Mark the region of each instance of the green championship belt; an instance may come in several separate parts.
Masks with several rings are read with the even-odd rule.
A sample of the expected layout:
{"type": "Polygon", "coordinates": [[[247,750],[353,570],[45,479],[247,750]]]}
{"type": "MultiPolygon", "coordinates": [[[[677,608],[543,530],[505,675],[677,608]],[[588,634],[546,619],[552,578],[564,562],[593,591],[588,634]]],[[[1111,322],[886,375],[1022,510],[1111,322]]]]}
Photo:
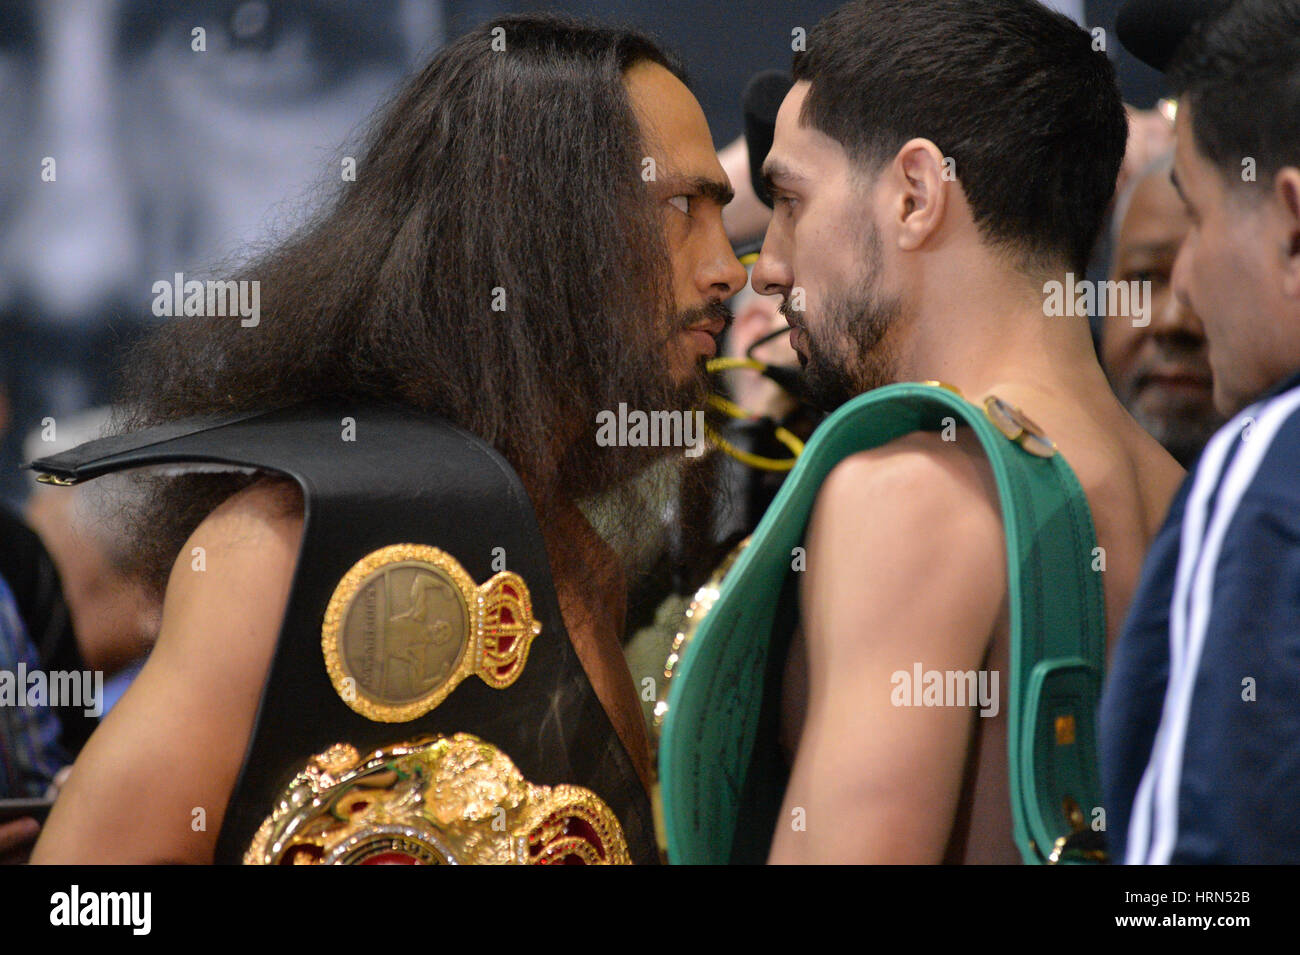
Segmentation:
{"type": "Polygon", "coordinates": [[[670,862],[688,864],[756,863],[765,861],[785,788],[787,772],[776,743],[781,676],[797,615],[796,572],[792,571],[792,549],[802,544],[818,489],[835,466],[852,454],[886,444],[912,432],[966,424],[980,440],[997,482],[1006,541],[1011,670],[1008,742],[1014,839],[1026,863],[1100,861],[1104,856],[1086,815],[1100,804],[1095,714],[1100,694],[1106,645],[1105,609],[1092,519],[1078,479],[1054,445],[1012,405],[990,396],[981,408],[938,383],[892,385],[867,393],[846,404],[820,426],[719,590],[715,601],[674,665],[660,743],[660,784],[670,862]]]}

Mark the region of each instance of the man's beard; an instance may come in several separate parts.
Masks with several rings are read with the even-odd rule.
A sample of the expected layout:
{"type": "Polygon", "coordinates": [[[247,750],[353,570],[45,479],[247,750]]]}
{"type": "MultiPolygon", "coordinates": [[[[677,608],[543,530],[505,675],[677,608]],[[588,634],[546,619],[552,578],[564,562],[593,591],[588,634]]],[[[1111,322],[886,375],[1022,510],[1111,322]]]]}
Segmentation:
{"type": "MultiPolygon", "coordinates": [[[[708,359],[701,357],[693,366],[687,379],[682,382],[674,382],[670,390],[671,396],[668,407],[686,410],[705,410],[710,384],[706,367],[708,359]]],[[[722,321],[725,325],[724,332],[731,327],[735,317],[723,302],[714,302],[707,305],[682,311],[676,315],[673,324],[675,337],[690,329],[712,321],[722,321]]]]}
{"type": "MultiPolygon", "coordinates": [[[[597,531],[633,575],[646,572],[645,562],[658,558],[671,539],[679,549],[690,534],[707,534],[708,527],[674,526],[681,521],[683,502],[689,499],[712,501],[720,491],[714,469],[705,457],[687,456],[689,448],[678,446],[597,448],[594,429],[584,442],[572,449],[562,471],[566,496],[577,502],[597,531]]],[[[679,379],[663,356],[670,355],[683,331],[720,318],[729,328],[734,317],[723,303],[714,303],[670,316],[670,332],[654,359],[647,356],[643,374],[625,400],[629,410],[677,413],[693,416],[706,410],[710,383],[703,356],[691,366],[684,381],[679,379]]],[[[704,441],[704,434],[695,432],[695,440],[704,441]]]]}
{"type": "Polygon", "coordinates": [[[1107,378],[1120,402],[1139,425],[1160,443],[1181,466],[1190,470],[1211,437],[1226,421],[1209,400],[1198,400],[1172,395],[1152,406],[1147,389],[1152,369],[1163,366],[1189,366],[1202,370],[1208,380],[1211,371],[1204,356],[1204,339],[1179,332],[1157,337],[1150,350],[1145,350],[1140,363],[1117,375],[1107,368],[1107,378]]]}
{"type": "MultiPolygon", "coordinates": [[[[864,247],[864,273],[862,279],[848,291],[837,290],[830,293],[821,307],[815,329],[803,323],[805,355],[801,355],[807,399],[828,414],[858,395],[898,381],[898,362],[892,343],[886,339],[902,314],[902,303],[898,297],[887,297],[879,290],[882,256],[878,229],[872,226],[864,247]]],[[[781,311],[789,317],[787,306],[783,305],[781,311]]]]}
{"type": "Polygon", "coordinates": [[[1130,407],[1130,412],[1139,425],[1159,443],[1186,471],[1191,469],[1209,440],[1223,423],[1221,417],[1182,417],[1151,414],[1140,408],[1130,407]]]}
{"type": "MultiPolygon", "coordinates": [[[[618,401],[630,411],[692,415],[706,410],[709,387],[705,358],[695,362],[684,380],[679,380],[671,367],[671,351],[682,331],[719,318],[729,326],[734,317],[723,303],[714,303],[676,313],[667,323],[670,328],[669,336],[654,354],[646,353],[640,372],[626,382],[618,401]]],[[[668,461],[667,470],[684,467],[693,460],[685,456],[686,447],[652,446],[604,448],[596,445],[597,421],[584,422],[584,437],[569,448],[559,470],[559,484],[572,499],[583,499],[611,491],[640,475],[657,462],[668,461]]],[[[606,410],[617,413],[619,408],[615,405],[606,410]]]]}
{"type": "Polygon", "coordinates": [[[1142,403],[1142,390],[1131,382],[1128,387],[1116,387],[1115,391],[1121,402],[1137,423],[1171,454],[1181,466],[1190,470],[1209,440],[1224,422],[1224,418],[1216,412],[1212,405],[1188,404],[1181,407],[1153,410],[1142,403]]]}

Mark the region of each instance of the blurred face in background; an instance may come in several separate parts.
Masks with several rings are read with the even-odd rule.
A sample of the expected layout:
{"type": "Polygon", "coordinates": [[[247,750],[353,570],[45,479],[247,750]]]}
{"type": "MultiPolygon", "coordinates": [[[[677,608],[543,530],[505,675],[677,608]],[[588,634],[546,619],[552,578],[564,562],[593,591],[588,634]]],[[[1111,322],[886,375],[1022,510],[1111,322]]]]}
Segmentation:
{"type": "Polygon", "coordinates": [[[1106,317],[1102,332],[1102,362],[1117,396],[1137,421],[1185,467],[1189,467],[1223,420],[1213,405],[1213,382],[1204,330],[1200,317],[1172,292],[1171,277],[1177,256],[1191,226],[1190,218],[1169,177],[1172,161],[1155,164],[1133,185],[1126,208],[1122,203],[1110,278],[1115,281],[1151,282],[1150,323],[1137,327],[1130,317],[1106,317]]]}
{"type": "Polygon", "coordinates": [[[1176,297],[1203,318],[1209,344],[1208,359],[1213,370],[1216,408],[1233,415],[1300,369],[1300,313],[1297,309],[1296,195],[1300,187],[1300,172],[1293,165],[1248,185],[1238,172],[1223,169],[1203,155],[1195,137],[1196,109],[1184,98],[1177,113],[1174,181],[1190,218],[1190,230],[1180,249],[1171,280],[1176,297]]]}
{"type": "Polygon", "coordinates": [[[111,482],[111,475],[82,486],[70,488],[37,488],[28,500],[24,519],[41,538],[56,566],[82,660],[88,668],[111,675],[148,654],[156,638],[161,619],[161,606],[131,574],[119,555],[115,531],[105,522],[114,512],[100,502],[112,491],[99,485],[111,482]]]}
{"type": "MultiPolygon", "coordinates": [[[[106,398],[112,352],[151,321],[152,283],[181,271],[195,278],[294,223],[315,184],[340,183],[349,139],[416,60],[441,42],[441,4],[433,0],[168,0],[0,0],[0,248],[0,383],[7,394],[7,438],[0,465],[13,468],[22,431],[106,398]]],[[[0,484],[0,496],[15,496],[21,484],[0,484]]]]}

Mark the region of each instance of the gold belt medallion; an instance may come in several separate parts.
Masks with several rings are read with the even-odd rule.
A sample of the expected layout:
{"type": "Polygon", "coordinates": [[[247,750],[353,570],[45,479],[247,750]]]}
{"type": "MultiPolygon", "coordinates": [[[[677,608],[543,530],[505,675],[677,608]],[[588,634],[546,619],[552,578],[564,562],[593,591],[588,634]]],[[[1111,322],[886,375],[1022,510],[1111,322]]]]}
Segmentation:
{"type": "Polygon", "coordinates": [[[541,624],[533,618],[528,586],[519,575],[504,570],[479,587],[455,559],[436,547],[413,544],[398,544],[378,549],[357,562],[337,584],[324,616],[322,645],[326,666],[335,690],[350,708],[376,722],[408,722],[436,708],[465,678],[475,675],[497,690],[512,685],[523,670],[532,640],[541,632],[541,624]]]}
{"type": "Polygon", "coordinates": [[[471,734],[459,733],[451,737],[426,737],[381,749],[364,758],[350,744],[340,743],[312,758],[290,784],[272,814],[263,822],[245,855],[244,864],[288,865],[293,864],[631,864],[622,828],[610,808],[590,790],[572,785],[542,786],[530,784],[502,751],[471,734]]]}

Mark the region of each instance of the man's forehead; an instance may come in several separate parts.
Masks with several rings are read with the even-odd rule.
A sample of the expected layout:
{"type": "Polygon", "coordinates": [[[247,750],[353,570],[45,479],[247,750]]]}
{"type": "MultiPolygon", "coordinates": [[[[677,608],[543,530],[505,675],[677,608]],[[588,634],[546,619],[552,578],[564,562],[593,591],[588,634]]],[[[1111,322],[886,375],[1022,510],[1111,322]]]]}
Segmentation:
{"type": "Polygon", "coordinates": [[[1181,201],[1174,188],[1172,180],[1172,163],[1166,165],[1162,165],[1151,171],[1135,185],[1132,199],[1129,207],[1130,212],[1142,217],[1180,217],[1185,214],[1181,201]]]}
{"type": "Polygon", "coordinates": [[[774,126],[776,132],[780,132],[784,127],[787,132],[794,132],[795,128],[800,127],[800,117],[804,103],[811,88],[811,83],[806,80],[801,80],[794,83],[784,98],[779,108],[774,126]]]}
{"type": "Polygon", "coordinates": [[[819,130],[800,122],[801,112],[811,84],[804,80],[794,84],[779,108],[774,128],[773,145],[763,165],[764,175],[770,179],[792,182],[807,181],[820,177],[837,158],[847,162],[847,154],[835,140],[819,130]]]}
{"type": "Polygon", "coordinates": [[[1122,237],[1133,230],[1150,231],[1163,225],[1166,231],[1187,227],[1188,219],[1184,203],[1173,185],[1173,153],[1161,157],[1139,170],[1130,183],[1116,197],[1113,215],[1116,234],[1122,237]]]}
{"type": "Polygon", "coordinates": [[[668,70],[656,63],[642,61],[629,68],[625,75],[625,82],[632,107],[646,137],[648,147],[657,157],[666,175],[689,178],[708,177],[726,181],[726,177],[718,160],[705,116],[698,102],[685,85],[668,70]]]}
{"type": "Polygon", "coordinates": [[[1151,253],[1177,250],[1190,229],[1190,223],[1185,213],[1181,211],[1182,203],[1175,198],[1178,207],[1174,209],[1143,209],[1135,203],[1126,216],[1118,235],[1117,251],[1121,254],[1151,253]]]}

